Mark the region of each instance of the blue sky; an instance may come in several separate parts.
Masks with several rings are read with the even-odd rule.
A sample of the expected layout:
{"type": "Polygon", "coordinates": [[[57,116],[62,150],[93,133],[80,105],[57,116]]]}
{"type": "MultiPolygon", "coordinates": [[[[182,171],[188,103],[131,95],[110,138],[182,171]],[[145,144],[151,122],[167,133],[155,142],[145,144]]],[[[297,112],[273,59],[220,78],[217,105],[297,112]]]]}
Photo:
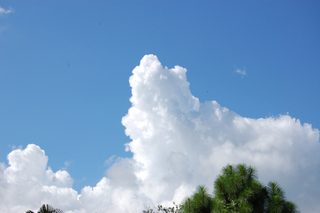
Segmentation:
{"type": "Polygon", "coordinates": [[[141,58],[147,54],[156,54],[162,65],[172,69],[176,64],[186,68],[191,93],[202,102],[215,100],[221,105],[243,117],[254,118],[263,118],[288,114],[304,123],[309,123],[315,129],[320,129],[320,117],[319,113],[320,101],[320,41],[320,3],[316,1],[128,1],[9,1],[2,0],[0,7],[8,11],[11,7],[13,13],[0,13],[0,162],[8,163],[6,157],[12,150],[20,146],[24,149],[28,144],[35,144],[41,147],[49,158],[48,165],[55,171],[65,168],[74,180],[73,188],[79,192],[86,185],[94,186],[104,175],[108,167],[104,162],[112,156],[130,158],[133,153],[125,151],[125,144],[132,140],[124,134],[125,127],[121,123],[122,117],[126,115],[130,106],[131,89],[128,81],[133,69],[140,64],[141,58]],[[236,70],[246,70],[245,75],[236,72],[236,70]]]}

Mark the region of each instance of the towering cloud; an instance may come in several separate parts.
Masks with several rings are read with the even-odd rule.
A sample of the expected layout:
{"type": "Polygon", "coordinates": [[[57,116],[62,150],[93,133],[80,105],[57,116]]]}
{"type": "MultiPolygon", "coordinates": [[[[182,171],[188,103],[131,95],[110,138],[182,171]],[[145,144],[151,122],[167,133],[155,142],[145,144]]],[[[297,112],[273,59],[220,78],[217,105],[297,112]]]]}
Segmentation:
{"type": "Polygon", "coordinates": [[[59,171],[55,173],[47,166],[47,158],[42,150],[34,145],[29,145],[25,150],[15,150],[8,155],[9,164],[7,168],[2,164],[0,175],[0,212],[16,212],[39,207],[42,203],[46,202],[70,212],[141,212],[144,207],[159,204],[170,204],[174,201],[181,202],[186,196],[191,194],[197,185],[206,184],[213,191],[213,182],[223,166],[230,164],[245,163],[254,166],[258,169],[259,179],[265,183],[272,180],[279,182],[286,192],[288,199],[296,202],[303,212],[315,212],[320,209],[318,202],[320,198],[320,175],[319,166],[320,160],[319,131],[308,124],[301,125],[300,121],[287,115],[262,119],[252,119],[243,117],[219,105],[216,101],[200,103],[198,99],[191,94],[186,76],[186,69],[176,66],[171,69],[162,66],[155,55],[146,55],[134,70],[129,82],[132,88],[131,107],[123,118],[122,123],[126,128],[125,133],[133,140],[126,145],[127,150],[133,153],[133,158],[118,158],[106,172],[106,176],[94,187],[84,187],[79,195],[72,188],[72,179],[66,171],[59,171]]]}

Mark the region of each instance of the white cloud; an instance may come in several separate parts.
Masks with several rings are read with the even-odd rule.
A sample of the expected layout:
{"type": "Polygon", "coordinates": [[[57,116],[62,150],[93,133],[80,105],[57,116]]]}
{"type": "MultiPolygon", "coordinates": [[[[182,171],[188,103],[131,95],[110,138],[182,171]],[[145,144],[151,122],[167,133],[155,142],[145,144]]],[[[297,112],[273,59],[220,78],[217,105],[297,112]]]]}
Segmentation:
{"type": "Polygon", "coordinates": [[[24,150],[18,149],[11,152],[8,156],[9,165],[7,168],[3,165],[1,169],[0,178],[0,212],[24,212],[29,209],[38,209],[42,204],[46,202],[63,207],[68,207],[68,205],[73,205],[72,199],[76,201],[77,192],[72,189],[73,180],[70,176],[68,172],[61,170],[55,173],[49,168],[47,168],[47,164],[48,158],[40,147],[30,144],[24,150]],[[71,202],[67,204],[64,203],[67,200],[71,202]]]}
{"type": "Polygon", "coordinates": [[[72,179],[66,171],[53,172],[47,165],[48,158],[40,148],[34,145],[29,145],[25,150],[14,150],[8,156],[9,166],[0,165],[0,212],[22,212],[28,209],[36,210],[43,203],[48,203],[67,212],[140,212],[147,206],[161,204],[170,204],[174,201],[179,202],[187,195],[191,194],[198,184],[206,184],[212,192],[214,180],[223,166],[229,163],[245,163],[254,166],[258,169],[259,179],[265,183],[275,180],[285,189],[288,198],[298,204],[302,212],[317,212],[320,207],[317,203],[320,198],[320,173],[318,169],[320,161],[319,131],[287,115],[262,119],[252,119],[243,117],[219,105],[216,101],[200,103],[198,99],[191,94],[186,76],[186,69],[176,66],[172,69],[164,68],[155,55],[147,55],[141,60],[140,65],[134,69],[129,81],[132,88],[131,107],[123,118],[122,123],[126,128],[126,134],[133,140],[126,146],[133,154],[133,158],[118,158],[114,161],[113,157],[109,160],[114,162],[99,183],[93,187],[88,186],[83,188],[80,195],[72,189],[72,179]]]}
{"type": "MultiPolygon", "coordinates": [[[[1,7],[0,8],[0,17],[3,15],[9,14],[14,12],[14,11],[13,9],[9,7],[9,9],[7,10],[1,7]]],[[[8,26],[3,25],[1,26],[0,27],[0,34],[1,34],[7,30],[8,30],[8,26]]]]}
{"type": "Polygon", "coordinates": [[[0,14],[9,14],[14,12],[12,8],[10,8],[7,10],[1,7],[0,8],[0,14]]]}
{"type": "Polygon", "coordinates": [[[73,161],[65,161],[64,163],[64,167],[60,168],[63,170],[67,170],[67,169],[70,165],[72,162],[73,161]]]}
{"type": "Polygon", "coordinates": [[[241,74],[242,76],[242,77],[246,75],[246,68],[245,67],[242,69],[236,68],[235,72],[241,74]]]}
{"type": "Polygon", "coordinates": [[[110,158],[105,161],[105,165],[109,165],[113,163],[116,156],[114,155],[113,154],[110,158]]]}

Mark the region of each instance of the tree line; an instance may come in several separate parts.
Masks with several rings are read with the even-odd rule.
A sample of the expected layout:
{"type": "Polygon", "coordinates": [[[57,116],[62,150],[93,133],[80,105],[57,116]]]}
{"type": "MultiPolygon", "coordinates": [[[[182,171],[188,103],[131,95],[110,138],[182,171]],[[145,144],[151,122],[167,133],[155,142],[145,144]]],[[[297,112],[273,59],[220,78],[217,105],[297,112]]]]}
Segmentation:
{"type": "MultiPolygon", "coordinates": [[[[298,208],[295,203],[286,200],[285,193],[278,183],[274,182],[270,182],[265,186],[257,180],[257,171],[252,167],[245,164],[240,164],[236,165],[228,165],[223,168],[221,173],[214,182],[214,194],[210,195],[205,186],[198,186],[195,192],[190,197],[186,198],[182,204],[178,205],[174,203],[174,207],[164,207],[159,205],[157,210],[148,208],[142,212],[145,213],[161,213],[159,212],[172,213],[299,213],[298,208]]],[[[52,206],[43,204],[37,213],[63,213],[62,210],[53,208],[52,206]]],[[[30,210],[25,213],[35,213],[30,210]]]]}
{"type": "Polygon", "coordinates": [[[295,203],[286,200],[285,193],[284,191],[277,182],[270,182],[265,186],[257,180],[257,173],[256,169],[245,164],[239,164],[237,165],[228,165],[223,168],[220,175],[216,179],[214,183],[214,194],[210,196],[205,186],[198,186],[196,190],[191,197],[186,198],[182,204],[178,205],[174,203],[174,207],[164,207],[159,205],[157,210],[148,208],[142,212],[144,213],[158,213],[162,212],[169,213],[169,212],[176,213],[299,213],[298,208],[295,203]]]}

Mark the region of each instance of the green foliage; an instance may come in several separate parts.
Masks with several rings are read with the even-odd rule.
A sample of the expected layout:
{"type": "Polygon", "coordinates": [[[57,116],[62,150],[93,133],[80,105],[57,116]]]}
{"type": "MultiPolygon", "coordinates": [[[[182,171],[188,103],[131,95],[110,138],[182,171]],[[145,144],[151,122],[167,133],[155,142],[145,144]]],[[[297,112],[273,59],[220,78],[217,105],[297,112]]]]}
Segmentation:
{"type": "Polygon", "coordinates": [[[297,210],[297,206],[295,203],[288,201],[285,200],[285,194],[283,190],[279,185],[278,183],[274,182],[269,182],[267,188],[268,195],[267,197],[268,201],[266,207],[267,212],[270,213],[295,213],[300,212],[297,210]]]}
{"type": "Polygon", "coordinates": [[[286,201],[283,189],[275,182],[269,182],[268,186],[266,187],[258,181],[256,171],[253,167],[242,164],[236,166],[232,165],[228,165],[222,169],[222,174],[218,176],[214,184],[214,198],[215,208],[213,212],[217,212],[254,213],[295,213],[299,212],[295,203],[286,201]]]}
{"type": "Polygon", "coordinates": [[[203,186],[199,186],[196,191],[192,196],[193,197],[189,198],[182,204],[181,209],[182,212],[191,213],[211,213],[213,209],[213,200],[211,196],[207,193],[207,189],[203,186]]]}
{"type": "MultiPolygon", "coordinates": [[[[275,182],[269,182],[267,186],[265,186],[257,180],[257,172],[253,167],[242,164],[237,165],[228,165],[223,168],[220,175],[217,178],[214,183],[214,196],[209,195],[206,188],[203,186],[199,186],[194,194],[185,200],[181,206],[176,205],[176,208],[172,207],[164,208],[161,206],[158,207],[158,212],[192,213],[297,213],[299,212],[296,204],[292,202],[286,201],[283,189],[275,182]]],[[[157,213],[151,209],[142,211],[145,213],[157,213]]]]}
{"type": "Polygon", "coordinates": [[[287,213],[299,213],[297,205],[295,203],[288,201],[285,203],[284,210],[284,212],[287,213]]]}
{"type": "Polygon", "coordinates": [[[284,198],[284,193],[281,187],[275,182],[269,182],[267,188],[268,194],[267,211],[270,212],[274,213],[278,213],[282,212],[282,210],[286,202],[284,198]]]}
{"type": "Polygon", "coordinates": [[[218,176],[218,177],[214,183],[214,200],[216,204],[215,207],[215,212],[242,212],[246,213],[255,212],[263,212],[264,204],[265,197],[263,191],[263,185],[259,182],[257,180],[256,170],[252,167],[249,167],[244,164],[241,164],[236,166],[232,165],[228,165],[222,169],[222,174],[218,176]]]}

